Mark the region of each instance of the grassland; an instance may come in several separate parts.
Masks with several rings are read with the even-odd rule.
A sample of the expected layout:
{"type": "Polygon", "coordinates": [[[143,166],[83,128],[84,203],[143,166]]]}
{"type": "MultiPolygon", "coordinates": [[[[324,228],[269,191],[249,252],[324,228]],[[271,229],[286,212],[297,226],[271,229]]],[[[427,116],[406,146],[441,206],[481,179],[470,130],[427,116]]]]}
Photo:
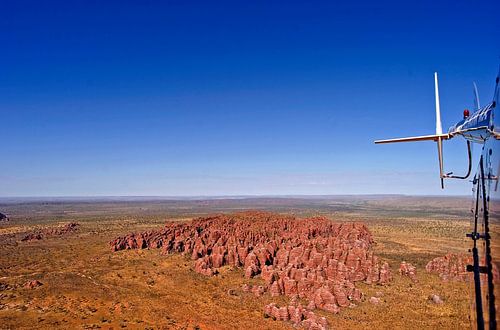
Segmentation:
{"type": "Polygon", "coordinates": [[[193,262],[180,255],[162,256],[158,250],[110,251],[108,242],[117,236],[130,232],[158,228],[167,221],[184,221],[193,217],[214,213],[256,209],[295,214],[299,216],[324,215],[335,221],[364,221],[375,236],[375,253],[391,264],[395,280],[388,286],[359,285],[366,297],[381,291],[383,303],[375,306],[366,301],[353,308],[343,309],[339,315],[326,315],[332,328],[461,328],[469,326],[469,288],[467,283],[441,282],[436,275],[425,273],[424,266],[430,259],[448,252],[466,252],[468,246],[463,235],[469,230],[471,202],[466,198],[346,196],[345,197],[170,200],[9,200],[0,201],[0,211],[8,214],[12,221],[0,225],[0,282],[4,285],[0,292],[0,329],[43,328],[89,329],[94,328],[183,329],[289,329],[292,325],[263,318],[263,306],[271,301],[285,303],[284,297],[273,298],[267,294],[260,298],[241,292],[242,283],[257,282],[261,279],[246,280],[239,269],[224,268],[220,275],[209,278],[193,272],[193,262]],[[28,231],[77,221],[81,226],[77,233],[30,242],[21,242],[20,238],[28,231]],[[399,263],[404,260],[417,266],[418,284],[396,274],[399,263]],[[444,305],[434,305],[428,299],[429,294],[438,294],[444,299],[444,305]],[[25,282],[38,279],[43,285],[34,289],[23,288],[25,282]]]}

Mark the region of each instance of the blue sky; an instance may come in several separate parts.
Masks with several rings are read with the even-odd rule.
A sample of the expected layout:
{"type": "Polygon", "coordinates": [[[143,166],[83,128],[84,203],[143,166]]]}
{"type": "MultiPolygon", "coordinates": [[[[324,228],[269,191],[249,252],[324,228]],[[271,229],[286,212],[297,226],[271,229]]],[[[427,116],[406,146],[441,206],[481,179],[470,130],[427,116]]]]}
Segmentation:
{"type": "MultiPolygon", "coordinates": [[[[410,5],[399,2],[255,2],[123,1],[41,2],[0,2],[0,109],[1,129],[0,196],[191,195],[404,193],[409,194],[471,194],[467,182],[450,182],[446,191],[440,191],[435,144],[431,143],[374,146],[373,139],[434,133],[434,71],[439,71],[443,126],[447,128],[461,118],[462,109],[472,107],[472,80],[477,82],[483,104],[491,99],[500,58],[500,5],[498,1],[419,2],[410,5]]],[[[457,141],[445,145],[446,170],[465,171],[465,142],[457,141]]]]}

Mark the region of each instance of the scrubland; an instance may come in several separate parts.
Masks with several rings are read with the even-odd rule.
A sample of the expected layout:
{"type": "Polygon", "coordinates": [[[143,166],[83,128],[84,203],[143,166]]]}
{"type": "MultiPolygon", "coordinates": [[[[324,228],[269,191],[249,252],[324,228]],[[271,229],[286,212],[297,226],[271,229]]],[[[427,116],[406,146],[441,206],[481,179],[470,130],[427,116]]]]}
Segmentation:
{"type": "MultiPolygon", "coordinates": [[[[108,244],[114,238],[128,233],[160,228],[166,221],[186,221],[194,217],[215,213],[257,209],[302,216],[323,215],[336,222],[360,221],[365,223],[374,236],[376,255],[391,265],[394,279],[389,285],[369,285],[361,283],[359,287],[367,299],[377,292],[382,294],[381,303],[376,305],[364,301],[354,307],[342,309],[339,314],[317,313],[326,316],[332,329],[401,328],[468,328],[471,301],[469,284],[460,282],[442,282],[437,275],[425,273],[425,264],[433,258],[450,252],[466,253],[469,246],[464,234],[470,230],[470,202],[467,198],[393,197],[345,197],[315,198],[254,198],[233,200],[137,201],[102,201],[0,202],[0,211],[7,213],[11,220],[0,225],[0,329],[36,328],[41,329],[65,328],[70,329],[119,328],[148,329],[290,329],[291,324],[263,317],[263,306],[269,302],[286,303],[287,297],[271,297],[268,293],[259,298],[242,291],[242,284],[260,284],[260,278],[245,279],[241,268],[224,267],[217,276],[207,277],[193,271],[193,261],[179,254],[162,255],[159,250],[129,250],[112,252],[108,244]],[[81,225],[75,233],[25,242],[20,241],[26,233],[69,223],[76,222],[81,225]],[[401,261],[408,261],[417,267],[418,284],[397,274],[401,261]],[[437,305],[427,299],[430,294],[438,294],[445,303],[437,305]],[[37,279],[43,285],[27,289],[24,284],[37,279]]],[[[498,226],[494,223],[493,231],[498,234],[498,226]]]]}

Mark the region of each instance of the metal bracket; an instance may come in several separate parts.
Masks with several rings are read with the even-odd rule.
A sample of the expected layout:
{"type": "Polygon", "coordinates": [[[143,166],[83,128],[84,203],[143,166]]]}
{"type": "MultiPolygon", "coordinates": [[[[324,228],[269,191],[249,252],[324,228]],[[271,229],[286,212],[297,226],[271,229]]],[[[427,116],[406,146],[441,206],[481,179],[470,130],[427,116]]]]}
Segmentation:
{"type": "Polygon", "coordinates": [[[443,178],[449,179],[447,178],[456,179],[466,179],[470,176],[472,168],[472,156],[471,145],[470,141],[466,140],[467,144],[468,160],[468,170],[466,174],[466,175],[463,176],[453,175],[453,172],[449,172],[449,173],[443,175],[443,178]]]}
{"type": "MultiPolygon", "coordinates": [[[[485,266],[479,266],[478,269],[479,269],[479,273],[486,273],[488,272],[488,268],[485,266]]],[[[467,265],[466,267],[466,271],[469,272],[473,272],[474,270],[474,266],[472,265],[467,265]]]]}
{"type": "Polygon", "coordinates": [[[482,234],[475,232],[470,233],[466,234],[466,237],[470,238],[474,240],[485,239],[489,239],[491,238],[489,234],[482,234]]]}

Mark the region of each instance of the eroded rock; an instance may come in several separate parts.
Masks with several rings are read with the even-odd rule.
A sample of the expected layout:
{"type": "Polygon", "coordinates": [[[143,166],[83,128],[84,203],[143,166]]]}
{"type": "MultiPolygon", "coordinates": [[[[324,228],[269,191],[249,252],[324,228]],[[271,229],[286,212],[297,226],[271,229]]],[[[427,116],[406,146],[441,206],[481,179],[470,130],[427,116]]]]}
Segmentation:
{"type": "MultiPolygon", "coordinates": [[[[466,270],[466,266],[473,263],[472,257],[467,255],[461,254],[448,253],[446,256],[434,258],[426,266],[426,271],[428,272],[437,273],[441,280],[446,281],[468,281],[469,274],[466,270]]],[[[498,268],[496,264],[492,264],[493,281],[496,283],[500,282],[500,276],[498,268]]],[[[485,265],[484,258],[480,263],[481,265],[485,265]]]]}
{"type": "Polygon", "coordinates": [[[40,240],[45,239],[51,237],[63,236],[74,232],[78,230],[80,226],[78,223],[69,223],[62,226],[45,228],[37,231],[26,234],[21,240],[25,242],[28,241],[40,240]]]}
{"type": "Polygon", "coordinates": [[[280,307],[274,303],[270,303],[264,307],[264,314],[266,317],[270,317],[274,319],[274,320],[289,321],[296,327],[300,326],[305,329],[316,330],[321,330],[328,329],[328,323],[325,317],[321,317],[317,315],[313,312],[306,309],[301,305],[299,304],[296,305],[292,304],[288,306],[280,307]]]}
{"type": "MultiPolygon", "coordinates": [[[[296,297],[309,301],[307,310],[320,309],[333,313],[338,313],[340,309],[362,300],[362,293],[354,284],[361,281],[371,284],[386,284],[392,280],[391,270],[387,262],[381,264],[372,251],[373,238],[367,227],[361,223],[336,223],[321,217],[302,219],[293,216],[254,211],[225,215],[218,215],[194,219],[187,223],[170,222],[161,230],[130,234],[116,239],[109,243],[113,251],[132,249],[159,248],[164,253],[181,253],[190,256],[194,261],[194,270],[204,275],[211,276],[217,273],[219,268],[225,266],[241,267],[246,278],[259,276],[264,280],[265,286],[244,286],[242,290],[259,296],[268,291],[273,296],[285,295],[291,297],[296,297]]],[[[287,308],[277,310],[273,309],[269,314],[277,319],[291,319],[294,311],[286,313],[287,308]]],[[[318,322],[306,319],[306,325],[318,322]]]]}
{"type": "Polygon", "coordinates": [[[415,283],[419,282],[416,276],[416,267],[411,264],[404,261],[400,264],[399,273],[402,276],[407,276],[415,283]]]}
{"type": "Polygon", "coordinates": [[[426,266],[426,271],[438,274],[441,280],[446,281],[467,281],[468,277],[466,270],[466,265],[472,261],[472,258],[469,256],[458,254],[450,253],[442,257],[435,258],[429,262],[426,266]]]}
{"type": "Polygon", "coordinates": [[[29,281],[24,284],[24,288],[31,289],[33,289],[43,285],[44,284],[37,280],[31,280],[33,281],[29,281]]]}

